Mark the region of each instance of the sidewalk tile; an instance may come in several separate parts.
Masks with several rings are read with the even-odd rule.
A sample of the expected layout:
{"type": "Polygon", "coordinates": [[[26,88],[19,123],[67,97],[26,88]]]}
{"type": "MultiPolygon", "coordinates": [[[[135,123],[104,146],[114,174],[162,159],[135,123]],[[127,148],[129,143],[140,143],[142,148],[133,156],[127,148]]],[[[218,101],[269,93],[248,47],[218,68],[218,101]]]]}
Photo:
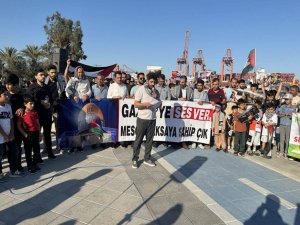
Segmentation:
{"type": "Polygon", "coordinates": [[[76,219],[82,222],[88,223],[100,213],[104,208],[104,206],[94,203],[84,200],[83,200],[62,214],[68,217],[76,219]]]}
{"type": "Polygon", "coordinates": [[[87,197],[86,200],[90,201],[103,205],[108,205],[110,204],[122,194],[122,193],[117,191],[111,190],[110,190],[108,186],[108,189],[104,188],[100,188],[98,189],[87,197]]]}
{"type": "Polygon", "coordinates": [[[126,224],[126,222],[128,222],[129,217],[127,220],[126,213],[110,208],[106,208],[106,209],[93,219],[90,223],[90,224],[95,225],[115,225],[124,220],[124,222],[120,224],[126,224]]]}

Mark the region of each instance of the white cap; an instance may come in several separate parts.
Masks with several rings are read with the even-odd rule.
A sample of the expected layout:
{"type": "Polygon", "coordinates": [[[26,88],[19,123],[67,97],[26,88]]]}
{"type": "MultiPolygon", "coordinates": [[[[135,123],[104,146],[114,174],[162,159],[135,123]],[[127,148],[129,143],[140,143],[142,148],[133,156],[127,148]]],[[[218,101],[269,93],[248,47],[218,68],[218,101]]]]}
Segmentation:
{"type": "Polygon", "coordinates": [[[293,99],[293,96],[291,94],[287,94],[283,96],[283,99],[293,99]]]}

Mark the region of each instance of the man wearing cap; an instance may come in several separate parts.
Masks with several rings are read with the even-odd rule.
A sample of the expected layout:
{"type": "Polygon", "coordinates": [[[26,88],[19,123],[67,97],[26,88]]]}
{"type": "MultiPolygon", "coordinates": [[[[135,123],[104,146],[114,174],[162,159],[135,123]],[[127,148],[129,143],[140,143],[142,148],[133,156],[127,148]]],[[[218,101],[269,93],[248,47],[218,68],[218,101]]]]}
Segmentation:
{"type": "Polygon", "coordinates": [[[285,104],[284,104],[280,107],[278,111],[278,115],[280,119],[280,128],[279,126],[280,132],[280,150],[281,151],[277,152],[277,157],[282,156],[286,158],[287,156],[288,145],[290,136],[291,125],[292,121],[292,115],[295,111],[295,107],[292,106],[292,101],[293,97],[291,94],[287,94],[282,98],[285,100],[285,104]]]}

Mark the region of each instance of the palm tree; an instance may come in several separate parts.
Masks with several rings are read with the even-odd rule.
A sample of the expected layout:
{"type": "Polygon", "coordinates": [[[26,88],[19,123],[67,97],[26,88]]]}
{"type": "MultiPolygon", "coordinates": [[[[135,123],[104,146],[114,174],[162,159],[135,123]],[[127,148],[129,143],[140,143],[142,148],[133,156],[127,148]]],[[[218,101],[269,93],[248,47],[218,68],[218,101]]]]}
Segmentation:
{"type": "Polygon", "coordinates": [[[17,50],[18,49],[16,49],[12,47],[5,47],[4,49],[0,49],[0,59],[5,65],[4,70],[4,74],[9,73],[14,73],[18,75],[23,74],[26,69],[26,65],[24,60],[17,50]]]}
{"type": "Polygon", "coordinates": [[[18,52],[17,49],[16,49],[12,47],[5,47],[3,51],[3,49],[0,49],[0,60],[5,63],[5,64],[10,65],[18,61],[22,58],[18,52]]]}
{"type": "Polygon", "coordinates": [[[26,48],[22,50],[21,51],[21,55],[27,60],[28,64],[33,65],[31,66],[36,66],[44,59],[45,55],[45,54],[41,47],[39,47],[35,45],[26,45],[26,48]]]}

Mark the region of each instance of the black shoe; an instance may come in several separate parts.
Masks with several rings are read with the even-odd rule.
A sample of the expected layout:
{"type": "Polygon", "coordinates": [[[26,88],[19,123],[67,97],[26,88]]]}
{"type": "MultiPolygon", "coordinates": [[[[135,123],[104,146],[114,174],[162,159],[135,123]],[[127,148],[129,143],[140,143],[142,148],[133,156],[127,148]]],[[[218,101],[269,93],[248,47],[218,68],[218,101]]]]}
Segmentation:
{"type": "Polygon", "coordinates": [[[71,154],[72,153],[74,153],[75,148],[72,148],[67,152],[71,154]]]}
{"type": "Polygon", "coordinates": [[[50,159],[56,159],[57,157],[53,154],[49,154],[48,157],[50,159]]]}
{"type": "Polygon", "coordinates": [[[77,150],[78,152],[82,152],[83,150],[83,148],[82,147],[78,147],[77,150]]]}
{"type": "Polygon", "coordinates": [[[132,168],[137,169],[138,167],[138,165],[137,160],[133,160],[132,163],[132,168]]]}

